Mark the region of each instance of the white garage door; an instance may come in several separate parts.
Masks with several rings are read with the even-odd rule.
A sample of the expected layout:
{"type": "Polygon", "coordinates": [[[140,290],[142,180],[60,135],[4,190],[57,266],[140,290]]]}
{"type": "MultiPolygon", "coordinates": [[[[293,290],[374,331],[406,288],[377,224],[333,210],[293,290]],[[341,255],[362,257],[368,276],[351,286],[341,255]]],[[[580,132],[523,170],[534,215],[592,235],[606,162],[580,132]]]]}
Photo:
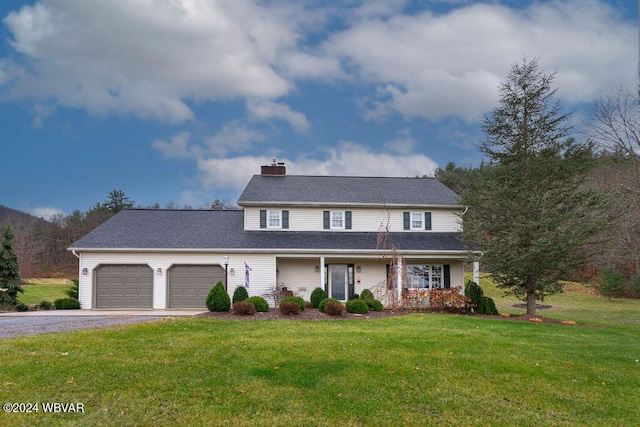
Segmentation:
{"type": "Polygon", "coordinates": [[[168,278],[168,307],[173,308],[206,308],[206,297],[213,286],[220,281],[224,283],[225,277],[224,269],[218,265],[174,265],[169,269],[168,278]]]}
{"type": "Polygon", "coordinates": [[[152,308],[153,304],[153,273],[150,267],[146,265],[123,265],[115,264],[113,265],[103,265],[98,268],[96,274],[96,308],[152,308]]]}

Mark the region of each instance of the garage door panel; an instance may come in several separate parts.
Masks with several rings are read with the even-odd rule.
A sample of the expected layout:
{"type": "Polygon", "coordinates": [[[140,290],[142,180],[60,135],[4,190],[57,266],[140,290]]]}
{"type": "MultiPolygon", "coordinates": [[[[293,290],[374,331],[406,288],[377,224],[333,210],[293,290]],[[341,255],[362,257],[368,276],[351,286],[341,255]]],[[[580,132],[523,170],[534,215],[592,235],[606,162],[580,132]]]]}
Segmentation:
{"type": "Polygon", "coordinates": [[[96,275],[96,308],[152,308],[153,304],[153,273],[150,267],[146,265],[103,265],[98,268],[96,275]]]}
{"type": "Polygon", "coordinates": [[[219,281],[224,281],[224,269],[219,265],[174,265],[169,269],[168,280],[168,307],[173,308],[206,308],[205,300],[212,287],[219,281]]]}

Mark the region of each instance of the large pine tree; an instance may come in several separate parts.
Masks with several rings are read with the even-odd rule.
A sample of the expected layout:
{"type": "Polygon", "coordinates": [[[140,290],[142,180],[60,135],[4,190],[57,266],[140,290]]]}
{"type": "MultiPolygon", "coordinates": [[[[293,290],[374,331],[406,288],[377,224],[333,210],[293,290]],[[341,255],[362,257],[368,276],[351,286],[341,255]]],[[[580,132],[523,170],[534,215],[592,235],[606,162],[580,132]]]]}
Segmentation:
{"type": "Polygon", "coordinates": [[[482,263],[500,287],[526,301],[528,314],[535,315],[536,301],[562,290],[558,280],[565,279],[587,259],[584,249],[604,225],[598,218],[605,199],[583,185],[592,162],[592,147],[587,143],[579,143],[571,137],[571,128],[568,123],[569,115],[562,112],[562,104],[555,99],[556,90],[551,87],[555,75],[539,72],[538,61],[525,59],[520,63],[513,65],[506,82],[501,83],[499,105],[484,120],[483,129],[486,136],[479,147],[487,160],[466,184],[462,193],[463,202],[470,207],[465,220],[464,237],[483,253],[482,263]]]}
{"type": "Polygon", "coordinates": [[[15,304],[18,292],[23,292],[20,282],[19,266],[17,256],[14,250],[13,241],[13,234],[10,226],[7,225],[3,233],[2,247],[0,249],[0,289],[4,289],[1,303],[6,304],[15,304]]]}

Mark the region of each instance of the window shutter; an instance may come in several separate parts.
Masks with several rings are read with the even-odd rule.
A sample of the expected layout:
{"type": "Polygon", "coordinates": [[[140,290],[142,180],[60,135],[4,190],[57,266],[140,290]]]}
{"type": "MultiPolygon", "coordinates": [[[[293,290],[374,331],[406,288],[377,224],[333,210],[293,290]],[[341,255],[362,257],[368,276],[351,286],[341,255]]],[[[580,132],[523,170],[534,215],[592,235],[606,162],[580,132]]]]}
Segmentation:
{"type": "Polygon", "coordinates": [[[267,211],[265,210],[260,210],[260,228],[266,228],[267,224],[267,211]]]}
{"type": "Polygon", "coordinates": [[[349,300],[353,299],[353,297],[355,293],[354,269],[354,265],[353,264],[349,264],[347,269],[348,275],[347,273],[348,289],[348,295],[347,299],[349,300]]]}
{"type": "Polygon", "coordinates": [[[284,229],[288,229],[289,227],[289,211],[287,210],[282,210],[282,228],[284,229]]]}
{"type": "Polygon", "coordinates": [[[330,229],[330,211],[323,211],[323,228],[326,229],[330,229]]]}
{"type": "Polygon", "coordinates": [[[351,229],[352,227],[352,211],[346,211],[345,214],[345,229],[351,229]]]}
{"type": "Polygon", "coordinates": [[[449,288],[451,287],[450,274],[450,265],[444,265],[443,271],[444,281],[444,288],[449,288]]]}
{"type": "Polygon", "coordinates": [[[410,212],[403,212],[403,218],[404,226],[404,230],[410,230],[410,212]]]}
{"type": "Polygon", "coordinates": [[[431,212],[425,212],[424,215],[424,220],[425,230],[431,230],[432,228],[431,212]]]}

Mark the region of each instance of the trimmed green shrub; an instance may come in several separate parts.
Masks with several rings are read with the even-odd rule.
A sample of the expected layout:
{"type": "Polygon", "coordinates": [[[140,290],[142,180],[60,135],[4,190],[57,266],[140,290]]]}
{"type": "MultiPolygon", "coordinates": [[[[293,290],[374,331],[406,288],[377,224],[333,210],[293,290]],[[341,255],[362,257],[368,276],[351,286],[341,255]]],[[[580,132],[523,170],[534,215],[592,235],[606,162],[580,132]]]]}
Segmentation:
{"type": "Polygon", "coordinates": [[[325,313],[332,316],[341,316],[344,314],[345,310],[345,306],[339,301],[330,299],[330,300],[326,302],[323,308],[325,313]]]}
{"type": "Polygon", "coordinates": [[[38,304],[38,306],[39,308],[45,310],[49,310],[51,309],[53,305],[50,301],[44,300],[38,304]]]}
{"type": "Polygon", "coordinates": [[[246,300],[249,296],[247,291],[245,287],[243,286],[237,286],[235,290],[232,299],[232,303],[236,303],[237,302],[246,300]]]}
{"type": "Polygon", "coordinates": [[[597,289],[599,293],[609,299],[622,297],[624,293],[625,281],[623,273],[613,268],[606,268],[598,279],[598,284],[597,289]]]}
{"type": "Polygon", "coordinates": [[[74,298],[68,297],[67,298],[63,298],[55,300],[54,302],[55,308],[59,310],[72,309],[80,309],[80,301],[74,298]]]}
{"type": "Polygon", "coordinates": [[[375,299],[374,295],[373,294],[369,289],[364,289],[360,294],[359,298],[363,300],[375,299]]]}
{"type": "Polygon", "coordinates": [[[485,296],[484,298],[485,314],[490,315],[497,315],[499,314],[497,308],[493,299],[485,296]]]}
{"type": "MultiPolygon", "coordinates": [[[[361,314],[365,314],[369,312],[369,307],[366,301],[361,299],[353,299],[346,302],[346,311],[349,313],[361,314]]],[[[326,310],[326,305],[325,308],[326,310]]]]}
{"type": "Polygon", "coordinates": [[[298,302],[294,301],[287,301],[283,300],[280,304],[279,309],[282,315],[295,315],[299,314],[301,310],[299,305],[298,302]]]}
{"type": "Polygon", "coordinates": [[[319,287],[316,287],[312,292],[310,298],[311,303],[313,308],[318,308],[321,301],[329,297],[326,291],[319,287]]]}
{"type": "Polygon", "coordinates": [[[370,311],[376,311],[380,312],[384,310],[383,304],[378,300],[376,299],[369,299],[365,300],[366,304],[367,304],[370,311]]]}
{"type": "Polygon", "coordinates": [[[79,279],[72,279],[73,285],[68,289],[65,292],[69,297],[77,299],[79,298],[79,279]]]}
{"type": "Polygon", "coordinates": [[[231,301],[227,292],[224,287],[223,282],[218,282],[211,290],[208,295],[206,299],[206,305],[209,310],[213,312],[223,312],[230,311],[231,305],[231,301]]]}
{"type": "Polygon", "coordinates": [[[319,303],[318,308],[320,312],[324,312],[324,308],[326,304],[327,303],[331,301],[335,302],[339,302],[340,301],[334,298],[325,298],[319,303]]]}
{"type": "Polygon", "coordinates": [[[20,312],[25,312],[29,310],[29,307],[25,304],[19,301],[15,306],[15,311],[20,312]]]}
{"type": "Polygon", "coordinates": [[[236,314],[241,315],[255,315],[257,311],[255,307],[251,302],[248,302],[245,300],[241,301],[238,301],[233,304],[233,310],[236,314]]]}
{"type": "Polygon", "coordinates": [[[252,303],[257,311],[258,312],[267,312],[269,311],[269,307],[268,303],[263,297],[259,296],[252,296],[243,301],[252,303]]]}
{"type": "Polygon", "coordinates": [[[302,297],[294,296],[292,297],[287,297],[282,300],[282,302],[296,302],[300,307],[300,311],[304,311],[306,307],[306,303],[302,297]]]}

